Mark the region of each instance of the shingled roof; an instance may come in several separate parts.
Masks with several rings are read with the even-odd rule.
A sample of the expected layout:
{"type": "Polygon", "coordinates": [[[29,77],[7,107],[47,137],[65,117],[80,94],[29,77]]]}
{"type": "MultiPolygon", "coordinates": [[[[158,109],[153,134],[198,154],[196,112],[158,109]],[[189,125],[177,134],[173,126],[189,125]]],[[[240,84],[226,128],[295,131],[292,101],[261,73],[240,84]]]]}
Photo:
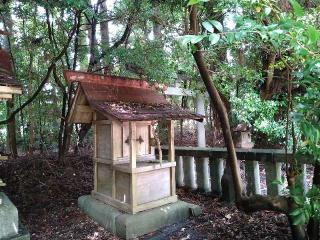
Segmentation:
{"type": "Polygon", "coordinates": [[[12,65],[11,60],[9,53],[2,49],[0,49],[0,86],[5,86],[20,87],[20,85],[17,81],[13,75],[12,69],[12,65]]]}
{"type": "Polygon", "coordinates": [[[191,112],[171,104],[165,99],[163,95],[154,88],[150,87],[148,83],[144,80],[127,78],[115,76],[109,76],[97,74],[75,71],[65,71],[64,74],[68,82],[79,82],[79,87],[78,92],[81,91],[84,95],[90,107],[105,116],[122,121],[141,121],[167,119],[177,120],[180,119],[193,119],[199,121],[203,121],[203,116],[191,112]]]}

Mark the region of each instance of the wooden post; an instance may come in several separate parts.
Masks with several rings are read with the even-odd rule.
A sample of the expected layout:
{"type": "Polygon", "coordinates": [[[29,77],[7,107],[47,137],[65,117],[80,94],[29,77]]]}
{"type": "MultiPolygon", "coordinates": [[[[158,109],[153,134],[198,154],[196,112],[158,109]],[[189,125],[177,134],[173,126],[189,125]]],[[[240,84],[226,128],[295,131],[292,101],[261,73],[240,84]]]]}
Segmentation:
{"type": "MultiPolygon", "coordinates": [[[[96,127],[97,129],[95,122],[94,125],[94,129],[93,127],[94,135],[94,158],[95,160],[97,157],[97,131],[96,127]]],[[[94,191],[97,192],[97,187],[98,185],[97,180],[98,176],[97,175],[98,171],[97,167],[97,163],[94,159],[94,162],[94,191]]],[[[93,115],[93,120],[96,121],[97,117],[95,112],[93,115]]]]}
{"type": "MultiPolygon", "coordinates": [[[[172,120],[168,120],[167,122],[168,128],[168,160],[169,162],[173,162],[175,161],[175,157],[174,140],[174,123],[172,120]]],[[[171,196],[175,196],[176,194],[176,190],[175,171],[175,167],[171,167],[171,196]]]]}
{"type": "Polygon", "coordinates": [[[174,124],[172,120],[168,120],[167,125],[168,123],[168,161],[173,162],[175,161],[175,157],[174,140],[174,124]]]}
{"type": "Polygon", "coordinates": [[[209,160],[210,165],[210,169],[211,187],[211,191],[220,195],[221,195],[222,191],[221,183],[221,179],[223,175],[224,169],[224,159],[216,158],[210,158],[210,162],[209,160]]]}
{"type": "Polygon", "coordinates": [[[194,157],[192,156],[183,156],[183,165],[184,177],[184,181],[185,187],[189,188],[193,190],[197,188],[196,186],[195,171],[194,157]]]}
{"type": "MultiPolygon", "coordinates": [[[[129,155],[130,163],[130,167],[131,171],[136,168],[136,157],[137,159],[136,152],[136,123],[134,122],[129,122],[129,137],[130,151],[129,155]]],[[[137,205],[137,186],[136,181],[137,183],[136,173],[131,173],[131,184],[130,188],[131,208],[132,213],[135,213],[136,211],[135,209],[137,205]]]]}
{"type": "Polygon", "coordinates": [[[255,194],[261,194],[260,181],[260,175],[259,162],[257,161],[245,161],[245,173],[247,181],[247,192],[248,196],[255,194]]]}
{"type": "Polygon", "coordinates": [[[274,162],[273,157],[273,155],[268,155],[265,162],[266,181],[267,185],[267,194],[273,196],[275,196],[280,195],[282,188],[283,187],[279,184],[272,183],[276,180],[281,180],[281,169],[282,163],[278,162],[274,162]]]}
{"type": "MultiPolygon", "coordinates": [[[[208,192],[210,191],[209,182],[209,159],[207,158],[197,158],[195,162],[196,166],[196,173],[197,185],[200,191],[208,192]]],[[[206,147],[205,129],[204,122],[197,122],[197,143],[198,147],[206,147]]],[[[205,115],[205,106],[204,99],[202,95],[197,95],[196,100],[196,111],[198,114],[205,115]]]]}
{"type": "Polygon", "coordinates": [[[183,179],[184,175],[183,177],[183,157],[181,156],[176,156],[176,183],[178,187],[180,187],[184,186],[183,179]]]}
{"type": "Polygon", "coordinates": [[[131,169],[137,168],[136,167],[136,156],[137,158],[136,149],[136,123],[134,122],[129,122],[129,132],[130,150],[130,155],[129,153],[130,159],[130,165],[131,169]]]}

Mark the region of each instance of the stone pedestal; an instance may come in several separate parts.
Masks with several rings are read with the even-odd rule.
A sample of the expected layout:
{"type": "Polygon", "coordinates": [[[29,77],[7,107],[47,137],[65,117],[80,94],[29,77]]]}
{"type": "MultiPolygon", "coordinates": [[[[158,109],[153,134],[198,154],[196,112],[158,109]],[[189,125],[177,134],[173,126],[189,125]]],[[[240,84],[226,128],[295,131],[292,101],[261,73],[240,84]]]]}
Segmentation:
{"type": "Polygon", "coordinates": [[[2,192],[0,192],[0,197],[1,201],[0,208],[0,240],[29,240],[30,238],[29,233],[19,224],[18,215],[18,211],[17,209],[7,196],[2,192]]]}
{"type": "Polygon", "coordinates": [[[177,222],[185,220],[191,216],[196,216],[200,215],[202,211],[199,206],[180,201],[134,214],[134,215],[121,212],[113,207],[95,199],[89,195],[78,198],[78,204],[81,210],[106,229],[119,236],[126,239],[134,239],[140,236],[177,222]]]}

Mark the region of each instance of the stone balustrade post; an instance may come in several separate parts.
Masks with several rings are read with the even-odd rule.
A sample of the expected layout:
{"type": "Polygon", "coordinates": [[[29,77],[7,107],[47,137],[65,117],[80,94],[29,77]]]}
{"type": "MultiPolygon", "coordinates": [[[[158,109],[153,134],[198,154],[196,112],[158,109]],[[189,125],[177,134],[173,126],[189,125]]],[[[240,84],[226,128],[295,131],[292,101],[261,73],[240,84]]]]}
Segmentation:
{"type": "Polygon", "coordinates": [[[271,196],[276,196],[281,194],[281,191],[283,187],[281,184],[277,184],[273,181],[277,180],[281,180],[282,178],[281,170],[282,164],[281,162],[275,162],[272,155],[268,155],[265,162],[266,181],[267,185],[267,194],[271,196]]]}
{"type": "Polygon", "coordinates": [[[183,166],[183,157],[181,156],[176,156],[176,184],[179,188],[180,187],[184,186],[184,181],[183,183],[184,179],[183,166]]]}
{"type": "Polygon", "coordinates": [[[257,161],[245,161],[245,172],[247,183],[247,184],[246,188],[248,196],[255,194],[261,194],[260,181],[260,173],[259,162],[257,161]]]}
{"type": "Polygon", "coordinates": [[[210,166],[210,170],[211,186],[211,190],[212,192],[217,194],[220,195],[222,194],[221,179],[223,175],[224,169],[224,159],[218,158],[210,158],[210,162],[209,160],[210,166]]]}
{"type": "Polygon", "coordinates": [[[183,164],[184,182],[184,186],[192,190],[194,190],[197,188],[196,181],[196,175],[195,168],[194,157],[192,156],[183,156],[183,164]]]}
{"type": "MultiPolygon", "coordinates": [[[[207,158],[197,158],[196,161],[196,176],[198,189],[201,191],[208,192],[210,191],[209,170],[209,159],[207,158]]],[[[197,143],[198,147],[206,147],[205,127],[204,122],[197,122],[197,143]]],[[[198,114],[205,115],[205,103],[203,95],[199,94],[198,94],[196,98],[196,111],[198,114]]]]}

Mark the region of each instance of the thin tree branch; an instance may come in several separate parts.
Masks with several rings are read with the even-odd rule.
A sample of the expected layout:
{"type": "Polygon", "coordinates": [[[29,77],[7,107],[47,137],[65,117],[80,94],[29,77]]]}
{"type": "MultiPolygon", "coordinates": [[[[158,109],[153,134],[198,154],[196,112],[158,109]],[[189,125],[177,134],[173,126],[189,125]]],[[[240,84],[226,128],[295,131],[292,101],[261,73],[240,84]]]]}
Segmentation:
{"type": "Polygon", "coordinates": [[[56,62],[60,60],[63,56],[67,50],[72,39],[76,30],[77,22],[76,18],[72,29],[69,35],[67,42],[64,47],[59,54],[55,57],[53,59],[49,67],[45,76],[40,84],[37,89],[29,99],[18,108],[12,112],[10,116],[5,120],[0,121],[0,125],[6,124],[11,120],[15,117],[14,116],[22,110],[32,102],[37,96],[40,93],[44,86],[47,82],[50,77],[51,74],[56,65],[56,62]]]}

